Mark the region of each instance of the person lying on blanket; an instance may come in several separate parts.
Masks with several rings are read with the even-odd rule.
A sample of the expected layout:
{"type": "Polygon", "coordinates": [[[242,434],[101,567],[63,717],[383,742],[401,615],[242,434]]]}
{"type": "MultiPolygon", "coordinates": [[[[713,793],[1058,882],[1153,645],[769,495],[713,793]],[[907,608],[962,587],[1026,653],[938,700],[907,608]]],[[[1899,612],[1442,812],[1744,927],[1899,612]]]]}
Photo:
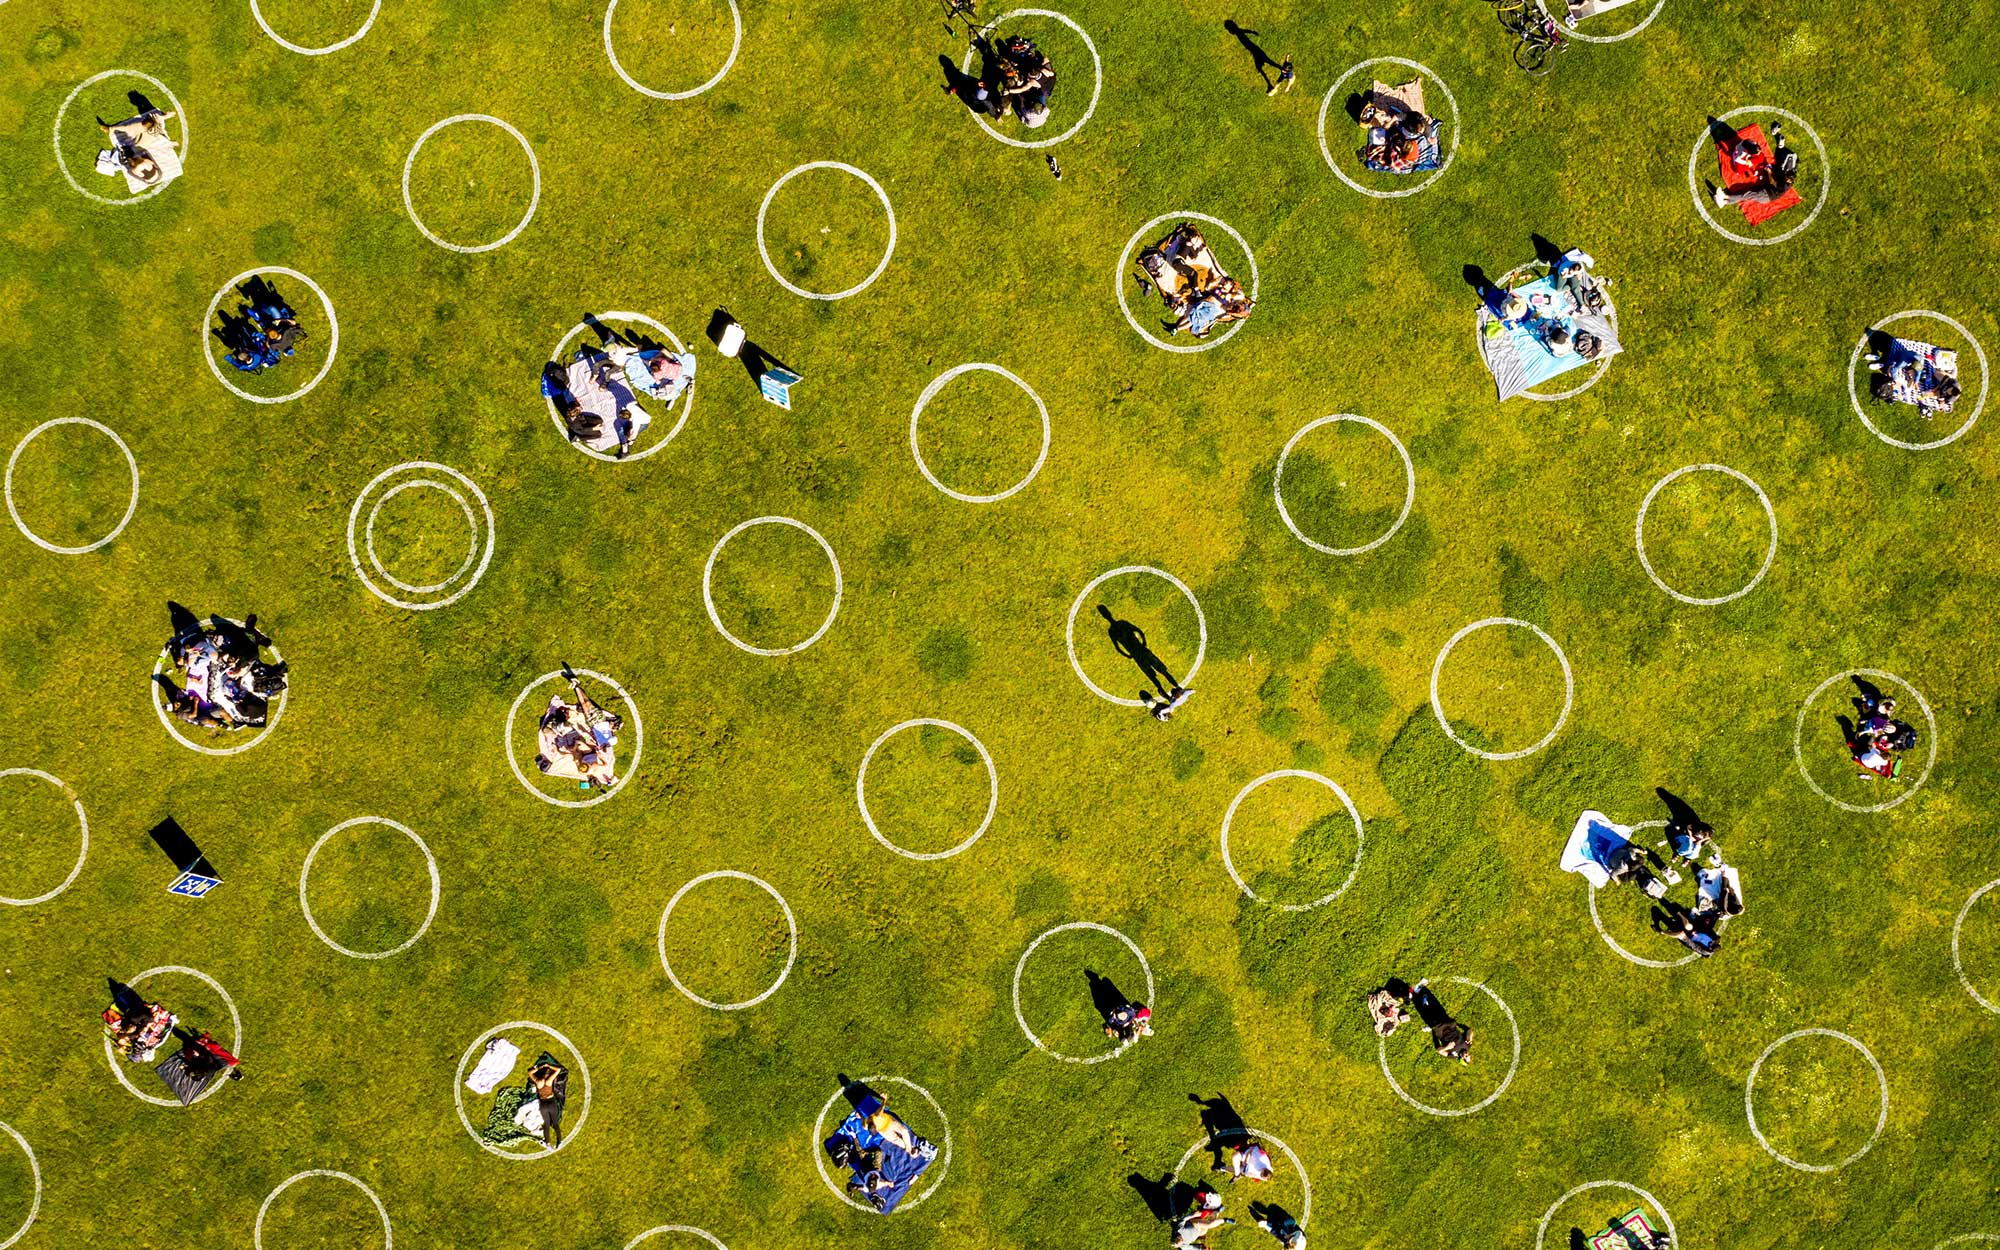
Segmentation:
{"type": "Polygon", "coordinates": [[[1218,325],[1247,318],[1254,304],[1234,278],[1224,277],[1208,290],[1196,293],[1184,306],[1184,310],[1168,329],[1169,335],[1187,332],[1198,338],[1205,337],[1218,325]]]}
{"type": "Polygon", "coordinates": [[[539,721],[537,766],[546,775],[577,780],[606,790],[616,784],[615,751],[623,718],[599,707],[572,678],[571,685],[577,704],[566,704],[556,693],[539,721]]]}
{"type": "Polygon", "coordinates": [[[1760,164],[1762,153],[1755,141],[1739,138],[1731,147],[1729,162],[1737,171],[1751,174],[1753,181],[1734,192],[1722,187],[1715,188],[1714,201],[1720,208],[1747,202],[1766,204],[1773,203],[1790,192],[1797,177],[1798,154],[1786,145],[1782,124],[1774,122],[1771,128],[1773,147],[1770,159],[1760,164]]]}
{"type": "Polygon", "coordinates": [[[615,343],[606,350],[612,362],[622,369],[624,377],[634,391],[667,404],[673,403],[682,392],[692,387],[695,381],[696,359],[693,353],[671,353],[661,349],[635,349],[615,343]]]}

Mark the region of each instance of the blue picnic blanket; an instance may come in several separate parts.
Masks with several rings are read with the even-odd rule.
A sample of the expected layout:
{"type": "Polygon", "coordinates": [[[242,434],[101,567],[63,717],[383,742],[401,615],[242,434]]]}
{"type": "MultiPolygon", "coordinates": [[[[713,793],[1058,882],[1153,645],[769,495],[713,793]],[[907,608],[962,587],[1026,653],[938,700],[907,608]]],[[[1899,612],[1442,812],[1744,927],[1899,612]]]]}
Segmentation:
{"type": "MultiPolygon", "coordinates": [[[[822,1145],[837,1162],[845,1156],[850,1162],[848,1187],[882,1214],[892,1213],[915,1181],[937,1157],[937,1146],[911,1133],[916,1150],[907,1152],[874,1129],[859,1109],[850,1113],[822,1145]],[[861,1151],[879,1151],[880,1167],[864,1171],[853,1161],[861,1151]]],[[[863,1103],[872,1110],[881,1106],[871,1098],[863,1103]]]]}
{"type": "Polygon", "coordinates": [[[1607,316],[1577,310],[1567,295],[1556,289],[1551,278],[1545,276],[1511,289],[1528,302],[1534,315],[1512,324],[1501,319],[1491,305],[1482,305],[1478,319],[1479,344],[1483,358],[1494,377],[1499,399],[1504,400],[1570,371],[1605,360],[1623,350],[1607,316]],[[1602,348],[1596,361],[1574,354],[1557,357],[1545,345],[1542,337],[1559,324],[1573,339],[1580,328],[1598,337],[1602,348]]]}
{"type": "Polygon", "coordinates": [[[1386,163],[1378,160],[1364,158],[1364,166],[1372,171],[1400,174],[1434,171],[1441,167],[1440,122],[1433,118],[1426,133],[1418,141],[1418,160],[1409,170],[1396,170],[1386,163]]]}

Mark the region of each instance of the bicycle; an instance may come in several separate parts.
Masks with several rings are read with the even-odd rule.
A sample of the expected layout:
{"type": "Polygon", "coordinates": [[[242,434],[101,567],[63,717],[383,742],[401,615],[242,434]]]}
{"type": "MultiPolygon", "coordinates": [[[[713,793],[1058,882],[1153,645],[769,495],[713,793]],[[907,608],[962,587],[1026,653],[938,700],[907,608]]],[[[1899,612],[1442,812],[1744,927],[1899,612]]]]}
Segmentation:
{"type": "Polygon", "coordinates": [[[1502,26],[1516,37],[1514,60],[1519,67],[1533,76],[1543,76],[1553,68],[1552,57],[1568,48],[1570,42],[1564,38],[1558,25],[1538,4],[1531,7],[1526,0],[1490,0],[1498,10],[1502,26]]]}

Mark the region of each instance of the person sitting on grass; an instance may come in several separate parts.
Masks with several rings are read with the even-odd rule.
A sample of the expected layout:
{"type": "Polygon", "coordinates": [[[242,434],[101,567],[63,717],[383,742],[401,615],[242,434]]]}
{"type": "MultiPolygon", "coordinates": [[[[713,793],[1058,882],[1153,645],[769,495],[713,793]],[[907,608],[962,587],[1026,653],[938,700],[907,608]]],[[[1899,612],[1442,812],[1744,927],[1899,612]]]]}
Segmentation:
{"type": "Polygon", "coordinates": [[[1223,1162],[1214,1166],[1213,1171],[1227,1175],[1230,1180],[1246,1179],[1255,1182],[1268,1182],[1274,1174],[1274,1165],[1267,1149],[1259,1142],[1249,1140],[1240,1145],[1229,1148],[1223,1162]]]}
{"type": "Polygon", "coordinates": [[[615,751],[622,718],[599,707],[573,680],[571,685],[578,701],[575,705],[565,703],[559,693],[552,696],[538,724],[538,752],[534,761],[546,776],[577,780],[582,788],[608,789],[616,784],[615,751]]]}
{"type": "Polygon", "coordinates": [[[1774,203],[1790,192],[1796,180],[1798,161],[1797,153],[1786,145],[1781,123],[1774,122],[1770,131],[1773,145],[1770,161],[1760,164],[1761,150],[1754,141],[1739,137],[1730,148],[1730,163],[1739,172],[1752,174],[1752,182],[1735,192],[1719,186],[1714,189],[1713,198],[1719,208],[1747,202],[1765,204],[1774,203]]]}
{"type": "Polygon", "coordinates": [[[1405,1003],[1408,997],[1408,987],[1398,980],[1392,978],[1388,984],[1368,995],[1367,1003],[1375,1032],[1382,1037],[1391,1036],[1401,1025],[1409,1020],[1410,1012],[1405,1003]]]}
{"type": "Polygon", "coordinates": [[[1253,304],[1237,280],[1232,277],[1224,277],[1207,289],[1194,292],[1167,330],[1170,335],[1186,332],[1197,338],[1205,338],[1216,326],[1245,319],[1250,315],[1253,304]]]}
{"type": "Polygon", "coordinates": [[[116,1054],[129,1062],[142,1064],[151,1062],[158,1047],[165,1042],[178,1020],[166,1007],[145,1000],[129,987],[113,981],[113,1005],[105,1010],[101,1017],[116,1054]]]}
{"type": "Polygon", "coordinates": [[[100,157],[99,169],[107,174],[124,173],[131,179],[148,186],[159,185],[166,171],[148,148],[163,145],[170,152],[174,146],[165,126],[176,114],[149,107],[139,115],[114,124],[98,119],[99,128],[107,135],[112,145],[110,166],[100,157]]]}
{"type": "Polygon", "coordinates": [[[1416,1013],[1430,1031],[1434,1050],[1443,1057],[1467,1064],[1472,1062],[1473,1030],[1454,1019],[1428,987],[1427,979],[1420,979],[1409,991],[1408,998],[1416,1013]]]}
{"type": "Polygon", "coordinates": [[[1295,1217],[1280,1208],[1260,1203],[1252,1203],[1250,1212],[1256,1227],[1270,1234],[1276,1239],[1281,1250],[1305,1250],[1306,1242],[1305,1236],[1295,1217]]]}
{"type": "Polygon", "coordinates": [[[1205,1247],[1208,1234],[1222,1227],[1233,1225],[1235,1221],[1222,1215],[1223,1195],[1204,1186],[1197,1191],[1194,1209],[1178,1219],[1173,1225],[1171,1245],[1175,1250],[1193,1250],[1198,1247],[1205,1247]]]}
{"type": "Polygon", "coordinates": [[[1144,1005],[1127,1002],[1104,1012],[1104,1032],[1122,1046],[1128,1045],[1143,1037],[1152,1036],[1151,1018],[1153,1013],[1144,1005]]]}
{"type": "Polygon", "coordinates": [[[996,98],[996,116],[1010,109],[1027,129],[1036,129],[1046,124],[1056,76],[1052,61],[1027,36],[1011,35],[1000,40],[997,47],[983,40],[977,41],[989,73],[985,84],[996,98]]]}

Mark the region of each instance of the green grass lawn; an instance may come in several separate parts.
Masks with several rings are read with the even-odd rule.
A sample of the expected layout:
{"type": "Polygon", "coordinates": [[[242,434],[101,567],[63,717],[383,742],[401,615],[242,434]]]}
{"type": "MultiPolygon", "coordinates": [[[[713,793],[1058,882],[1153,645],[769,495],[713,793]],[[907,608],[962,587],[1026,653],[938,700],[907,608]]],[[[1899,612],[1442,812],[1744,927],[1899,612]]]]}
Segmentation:
{"type": "MultiPolygon", "coordinates": [[[[1848,404],[1855,345],[1876,322],[1933,309],[2000,349],[1991,278],[1999,182],[1992,3],[1762,8],[1669,2],[1643,34],[1563,54],[1531,80],[1479,2],[1262,8],[1096,0],[1067,9],[1102,57],[1102,91],[1061,178],[985,134],[939,87],[947,37],[934,4],[743,4],[740,52],[705,94],[655,100],[621,83],[602,47],[605,12],[574,0],[386,0],[363,38],[321,58],[281,48],[238,0],[133,8],[102,0],[0,2],[0,433],[10,448],[43,421],[103,421],[130,447],[140,498],[115,541],[53,555],[8,530],[0,653],[15,746],[0,763],[57,776],[84,805],[88,856],[66,891],[0,915],[0,1113],[33,1147],[43,1186],[24,1248],[250,1244],[261,1202],[312,1168],[365,1181],[387,1206],[398,1244],[619,1250],[647,1228],[691,1224],[737,1250],[1166,1244],[1144,1193],[1205,1133],[1190,1098],[1224,1094],[1251,1127],[1284,1143],[1262,1199],[1300,1211],[1315,1247],[1530,1247],[1550,1205],[1589,1181],[1621,1181],[1666,1204],[1686,1248],[1925,1249],[2000,1226],[2000,467],[1989,414],[1948,447],[1903,451],[1873,435],[1848,404]],[[1665,785],[1703,811],[1745,882],[1748,907],[1716,959],[1659,969],[1627,962],[1599,937],[1562,840],[1582,809],[1647,821],[1665,785]],[[1530,234],[1584,248],[1612,280],[1626,351],[1572,400],[1497,404],[1475,344],[1467,265],[1501,274],[1534,256],[1530,234]],[[588,313],[656,318],[700,354],[688,419],[655,455],[594,461],[564,443],[536,388],[549,349],[588,313]],[[182,965],[216,978],[240,1012],[245,1073],[191,1111],[144,1105],[108,1072],[95,1021],[106,977],[182,965]],[[144,702],[169,600],[241,618],[275,637],[294,679],[281,724],[226,758],[175,744],[144,702]],[[1744,1088],[1766,1047],[1799,1029],[1852,1035],[1880,1061],[1887,1125],[1858,1161],[1830,1174],[1792,1170],[1758,1147],[1744,1088]],[[1418,60],[1450,85],[1457,154],[1419,195],[1378,201],[1344,186],[1321,157],[1321,95],[1347,67],[1377,56],[1418,60]],[[1677,468],[1725,464],[1768,494],[1778,549],[1750,593],[1717,607],[1669,597],[1640,566],[1633,527],[1648,491],[1677,468]],[[913,860],[871,838],[855,798],[862,757],[891,726],[930,718],[960,726],[991,754],[998,807],[983,835],[947,858],[913,860]],[[1325,554],[1278,513],[1279,452],[1308,423],[1339,412],[1372,418],[1408,449],[1415,498],[1394,536],[1361,555],[1325,554]],[[766,192],[811,161],[867,171],[894,205],[894,250],[879,279],[838,303],[786,292],[764,269],[756,228],[766,192]],[[924,480],[910,410],[946,370],[985,361],[1013,371],[1047,407],[1048,456],[1003,501],[952,499],[924,480]],[[1226,220],[1254,249],[1259,303],[1220,346],[1172,355],[1144,342],[1116,297],[1150,330],[1159,303],[1119,276],[1120,252],[1164,213],[1226,220]],[[1809,229],[1770,247],[1720,237],[1696,211],[1687,168],[1707,117],[1781,107],[1808,123],[1809,229]],[[842,1075],[887,1080],[892,1106],[942,1144],[942,1183],[882,1220],[844,1205],[819,1180],[813,1124],[842,1075]],[[459,1123],[453,1073],[494,1026],[571,1066],[570,1138],[553,1157],[507,1161],[459,1123]],[[539,686],[563,662],[644,724],[637,770],[604,801],[535,773],[539,686]],[[64,182],[53,145],[81,184],[137,69],[172,88],[190,125],[186,175],[146,203],[93,204],[64,182]],[[217,384],[203,313],[235,274],[274,277],[311,335],[279,369],[223,372],[269,399],[331,370],[301,399],[254,405],[217,384]],[[1857,778],[1834,726],[1845,672],[1882,670],[1922,692],[1909,777],[1857,778]],[[1420,1031],[1377,1047],[1363,996],[1388,976],[1427,977],[1477,1032],[1468,1068],[1430,1054],[1420,1031]],[[1072,1064],[1036,1050],[1015,1014],[1053,1051],[1102,1054],[1085,972],[1139,995],[1149,976],[1157,1035],[1111,1062],[1072,1064]],[[1095,695],[1135,697],[1139,671],[1116,653],[1098,603],[1143,631],[1194,698],[1166,725],[1095,695]],[[791,412],[762,399],[703,336],[724,307],[801,374],[791,412]],[[169,813],[226,879],[185,900],[145,831],[169,813]],[[491,508],[490,561],[463,596],[422,611],[390,605],[454,576],[491,508]],[[1256,30],[1300,86],[1271,100],[1225,18],[1256,30]],[[520,129],[453,125],[431,136],[408,172],[415,211],[462,255],[427,242],[403,207],[410,147],[434,122],[489,113],[520,129]],[[383,481],[371,560],[349,511],[384,470],[433,461],[383,481]]],[[[868,812],[885,839],[919,856],[959,847],[991,794],[980,750],[948,727],[891,734],[868,763],[868,812]]],[[[1762,1063],[1755,1120],[1775,1151],[1837,1164],[1871,1141],[1881,1103],[1859,1051],[1816,1033],[1762,1063]]],[[[1290,519],[1317,544],[1371,544],[1402,516],[1406,469],[1388,438],[1360,422],[1329,423],[1293,448],[1282,475],[1290,519]]],[[[1770,538],[1755,492],[1717,472],[1663,488],[1646,519],[1646,551],[1667,585],[1719,599],[1758,575],[1770,538]]],[[[891,226],[872,190],[831,169],[800,173],[770,202],[763,240],[785,281],[821,293],[867,280],[891,226]]],[[[924,465],[969,496],[1011,490],[1038,463],[1042,418],[1005,377],[973,371],[938,392],[916,424],[924,465]]],[[[57,547],[95,543],[125,516],[131,477],[118,447],[81,424],[55,426],[10,470],[20,522],[57,547]]],[[[620,63],[663,93],[700,87],[731,54],[731,8],[718,0],[618,0],[620,63]]],[[[75,815],[55,787],[0,777],[0,896],[55,890],[77,862],[75,815]]],[[[349,1250],[379,1244],[372,1206],[342,1183],[301,1181],[265,1212],[264,1246],[349,1250]]],[[[1888,438],[1943,438],[1986,379],[1954,329],[1920,318],[1887,327],[1966,348],[1959,414],[1867,407],[1888,438]]],[[[259,0],[292,42],[345,39],[371,0],[259,0]]],[[[1083,117],[1093,78],[1082,40],[1033,18],[1062,74],[1044,137],[1083,117]]],[[[1604,933],[1637,956],[1673,961],[1628,887],[1597,897],[1604,933]]],[[[200,980],[163,972],[145,988],[227,1043],[230,1007],[200,980]]],[[[1548,1246],[1638,1200],[1597,1188],[1550,1212],[1548,1246]]],[[[28,1157],[0,1139],[0,1239],[28,1216],[28,1157]]],[[[1240,1191],[1215,1246],[1269,1246],[1240,1191]]],[[[1326,144],[1365,187],[1335,100],[1326,144]]],[[[1646,0],[1584,28],[1630,28],[1646,0]]]]}

